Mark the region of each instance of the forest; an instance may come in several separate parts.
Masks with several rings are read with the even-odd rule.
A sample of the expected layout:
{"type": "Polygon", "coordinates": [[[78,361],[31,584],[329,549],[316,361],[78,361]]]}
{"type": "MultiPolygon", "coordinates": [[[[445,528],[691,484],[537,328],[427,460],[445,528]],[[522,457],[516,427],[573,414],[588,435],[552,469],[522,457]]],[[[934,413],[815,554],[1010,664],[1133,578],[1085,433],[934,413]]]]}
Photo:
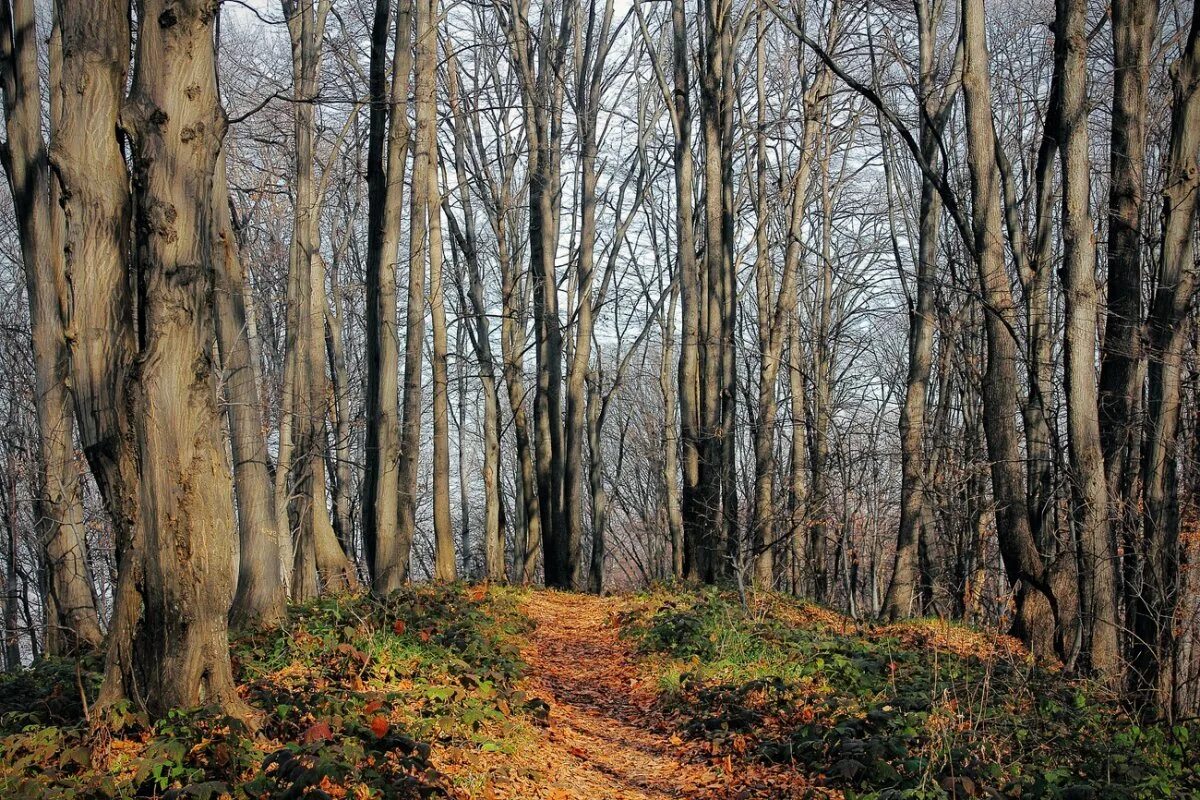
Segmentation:
{"type": "Polygon", "coordinates": [[[9,190],[0,201],[0,618],[0,793],[15,797],[847,797],[1190,797],[1200,790],[1200,575],[1200,372],[1196,247],[1200,167],[1200,1],[1146,0],[0,0],[1,162],[9,190]],[[598,756],[602,740],[650,763],[637,781],[598,756]],[[520,766],[540,746],[575,766],[520,766]]]}

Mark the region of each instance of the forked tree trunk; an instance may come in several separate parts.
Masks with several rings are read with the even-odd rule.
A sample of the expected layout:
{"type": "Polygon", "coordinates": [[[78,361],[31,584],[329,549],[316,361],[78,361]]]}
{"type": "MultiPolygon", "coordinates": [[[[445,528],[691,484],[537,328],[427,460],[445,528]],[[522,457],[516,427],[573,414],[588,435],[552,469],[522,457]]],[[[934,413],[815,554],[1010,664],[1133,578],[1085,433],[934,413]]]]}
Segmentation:
{"type": "Polygon", "coordinates": [[[425,180],[424,209],[427,219],[429,270],[429,300],[432,332],[433,512],[435,548],[435,579],[452,582],[457,576],[454,534],[451,525],[449,475],[449,406],[447,357],[448,341],[443,286],[444,253],[441,223],[441,194],[438,182],[437,102],[437,0],[418,0],[416,20],[415,61],[415,94],[418,148],[427,151],[425,175],[414,170],[414,181],[425,180]]]}
{"type": "Polygon", "coordinates": [[[1016,631],[1040,656],[1051,657],[1058,652],[1058,620],[1046,569],[1030,528],[1025,498],[1025,481],[1016,425],[1018,385],[1017,379],[1016,314],[1004,261],[998,173],[996,159],[983,0],[962,0],[963,86],[967,124],[968,164],[971,178],[973,247],[985,307],[987,363],[983,381],[984,428],[991,470],[1001,556],[1011,583],[1018,589],[1016,631]]]}
{"type": "Polygon", "coordinates": [[[1180,597],[1180,514],[1177,475],[1183,354],[1189,337],[1189,315],[1196,286],[1194,243],[1200,174],[1197,152],[1200,148],[1200,3],[1194,3],[1189,33],[1180,58],[1170,68],[1173,87],[1172,122],[1164,185],[1163,232],[1155,291],[1149,316],[1149,376],[1147,417],[1142,464],[1144,495],[1144,537],[1139,557],[1143,563],[1141,587],[1132,603],[1131,672],[1135,701],[1147,716],[1173,717],[1178,688],[1173,668],[1178,638],[1176,615],[1180,597]]]}
{"type": "Polygon", "coordinates": [[[232,479],[227,467],[215,386],[213,296],[216,267],[212,253],[211,223],[214,171],[227,123],[217,94],[213,25],[216,9],[211,2],[172,3],[144,0],[131,96],[122,116],[132,140],[137,231],[135,257],[142,294],[139,304],[141,347],[130,382],[130,405],[141,474],[135,530],[122,558],[118,605],[100,707],[128,698],[158,716],[170,709],[208,704],[245,718],[250,711],[237,696],[230,664],[226,621],[234,590],[232,479]]]}
{"type": "Polygon", "coordinates": [[[308,600],[320,593],[344,591],[357,586],[357,572],[336,538],[329,513],[324,458],[327,441],[325,430],[329,401],[324,329],[326,309],[325,268],[320,252],[319,211],[322,196],[315,175],[315,126],[313,98],[317,95],[325,23],[331,6],[329,0],[306,3],[283,0],[282,5],[290,36],[295,100],[293,111],[295,146],[294,227],[289,256],[289,306],[294,305],[295,335],[289,330],[291,369],[292,416],[280,425],[293,425],[292,458],[289,465],[292,478],[292,512],[296,530],[291,595],[298,601],[308,600]]]}
{"type": "Polygon", "coordinates": [[[1090,161],[1088,151],[1086,79],[1086,9],[1084,0],[1058,0],[1056,23],[1056,67],[1059,79],[1059,144],[1063,181],[1062,225],[1064,245],[1063,268],[1066,319],[1064,339],[1070,473],[1072,485],[1073,513],[1080,544],[1080,596],[1085,652],[1090,667],[1105,680],[1112,683],[1119,670],[1116,561],[1116,546],[1110,540],[1108,497],[1100,435],[1095,364],[1099,305],[1090,203],[1090,161]]]}
{"type": "Polygon", "coordinates": [[[412,55],[410,0],[401,0],[397,14],[390,88],[386,79],[387,47],[391,0],[377,0],[372,33],[370,73],[371,99],[367,181],[369,209],[366,294],[367,420],[363,498],[363,536],[374,592],[384,594],[397,589],[403,580],[406,569],[397,563],[400,434],[398,404],[398,349],[396,303],[396,267],[401,231],[403,175],[409,140],[406,108],[412,55]]]}
{"type": "MultiPolygon", "coordinates": [[[[88,565],[79,482],[79,469],[74,460],[73,429],[69,389],[68,351],[59,310],[59,292],[63,274],[62,212],[53,206],[48,156],[42,133],[41,81],[39,77],[34,3],[30,0],[6,0],[0,4],[0,87],[3,93],[7,140],[0,152],[16,215],[30,314],[38,439],[38,467],[35,509],[36,527],[48,577],[47,648],[53,653],[63,654],[98,647],[102,639],[88,565]]],[[[16,599],[15,588],[9,587],[9,595],[16,599]]],[[[59,64],[56,53],[51,64],[59,64]]]]}
{"type": "Polygon", "coordinates": [[[483,411],[483,475],[485,503],[483,528],[485,573],[489,581],[502,582],[506,579],[505,564],[505,537],[499,481],[500,467],[500,424],[496,366],[491,341],[491,328],[487,312],[483,270],[480,261],[474,216],[471,212],[470,184],[467,172],[466,149],[469,133],[466,110],[460,90],[457,60],[450,54],[447,58],[447,80],[449,100],[454,127],[453,160],[463,218],[461,227],[456,224],[452,215],[447,215],[466,266],[468,286],[466,293],[469,305],[466,311],[472,318],[473,326],[470,337],[479,367],[484,406],[483,411]]]}

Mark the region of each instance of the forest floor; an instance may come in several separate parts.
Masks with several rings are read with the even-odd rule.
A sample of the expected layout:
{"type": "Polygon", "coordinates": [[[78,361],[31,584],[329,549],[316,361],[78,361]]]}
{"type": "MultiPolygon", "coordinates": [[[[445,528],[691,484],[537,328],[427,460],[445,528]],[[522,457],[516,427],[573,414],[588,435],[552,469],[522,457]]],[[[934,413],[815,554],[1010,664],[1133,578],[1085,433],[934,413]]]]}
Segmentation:
{"type": "Polygon", "coordinates": [[[793,768],[734,769],[729,758],[714,758],[702,745],[686,742],[676,734],[678,722],[663,712],[657,700],[656,676],[648,672],[632,651],[632,642],[620,635],[618,615],[629,609],[629,599],[544,591],[528,592],[519,607],[536,624],[521,652],[530,667],[528,690],[550,704],[550,714],[536,749],[524,756],[535,760],[543,782],[536,796],[550,800],[642,800],[795,797],[805,781],[793,768]]]}
{"type": "Polygon", "coordinates": [[[87,716],[102,678],[99,653],[81,660],[42,658],[29,669],[0,674],[0,798],[70,800],[117,797],[348,800],[862,800],[1177,800],[1200,797],[1199,725],[1139,726],[1109,691],[1036,662],[1015,639],[937,619],[880,625],[774,593],[737,594],[713,588],[659,585],[641,593],[602,597],[518,587],[420,583],[379,599],[366,594],[331,596],[294,608],[279,628],[240,632],[232,641],[232,663],[241,696],[261,714],[256,730],[207,708],[174,711],[152,722],[134,706],[116,706],[100,724],[87,716]]]}

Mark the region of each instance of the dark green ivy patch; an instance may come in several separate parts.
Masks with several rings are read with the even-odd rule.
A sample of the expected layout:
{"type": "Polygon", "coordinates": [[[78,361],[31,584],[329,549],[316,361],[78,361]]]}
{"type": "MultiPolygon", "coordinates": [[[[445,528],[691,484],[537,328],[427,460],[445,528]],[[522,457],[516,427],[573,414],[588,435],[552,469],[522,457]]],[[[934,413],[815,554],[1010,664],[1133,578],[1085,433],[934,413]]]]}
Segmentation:
{"type": "Polygon", "coordinates": [[[637,611],[623,618],[623,629],[660,673],[660,702],[677,716],[680,734],[722,753],[763,763],[789,763],[854,800],[994,798],[1037,798],[1063,800],[1141,800],[1200,797],[1200,726],[1141,727],[1108,694],[1083,681],[1069,679],[1005,648],[988,649],[985,636],[960,627],[924,622],[878,628],[845,620],[832,624],[831,615],[776,596],[745,610],[734,595],[713,591],[665,591],[648,595],[637,611]]]}
{"type": "Polygon", "coordinates": [[[98,689],[100,661],[44,660],[29,670],[0,676],[0,797],[7,798],[419,798],[447,796],[453,780],[433,767],[430,756],[443,746],[479,751],[506,751],[520,746],[532,720],[545,712],[544,704],[527,698],[515,686],[526,668],[512,639],[528,628],[511,593],[457,585],[408,587],[383,600],[360,596],[326,598],[292,610],[282,629],[241,634],[231,648],[240,693],[262,714],[256,730],[204,709],[177,711],[152,724],[132,707],[117,708],[103,734],[90,733],[83,711],[98,689]]]}

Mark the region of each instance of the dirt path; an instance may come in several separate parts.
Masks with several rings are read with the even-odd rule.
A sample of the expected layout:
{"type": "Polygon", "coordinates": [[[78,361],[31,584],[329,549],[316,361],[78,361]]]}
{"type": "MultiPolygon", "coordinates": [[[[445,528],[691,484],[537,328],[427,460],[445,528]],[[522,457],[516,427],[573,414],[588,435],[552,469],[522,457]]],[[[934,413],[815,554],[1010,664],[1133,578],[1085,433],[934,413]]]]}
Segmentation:
{"type": "Polygon", "coordinates": [[[551,779],[542,796],[551,800],[665,800],[669,799],[735,797],[725,779],[672,735],[670,725],[653,709],[653,686],[641,686],[628,643],[620,638],[613,618],[620,601],[590,596],[541,591],[530,593],[521,608],[537,624],[524,655],[530,664],[531,690],[551,703],[549,726],[545,733],[543,757],[551,779]]]}

